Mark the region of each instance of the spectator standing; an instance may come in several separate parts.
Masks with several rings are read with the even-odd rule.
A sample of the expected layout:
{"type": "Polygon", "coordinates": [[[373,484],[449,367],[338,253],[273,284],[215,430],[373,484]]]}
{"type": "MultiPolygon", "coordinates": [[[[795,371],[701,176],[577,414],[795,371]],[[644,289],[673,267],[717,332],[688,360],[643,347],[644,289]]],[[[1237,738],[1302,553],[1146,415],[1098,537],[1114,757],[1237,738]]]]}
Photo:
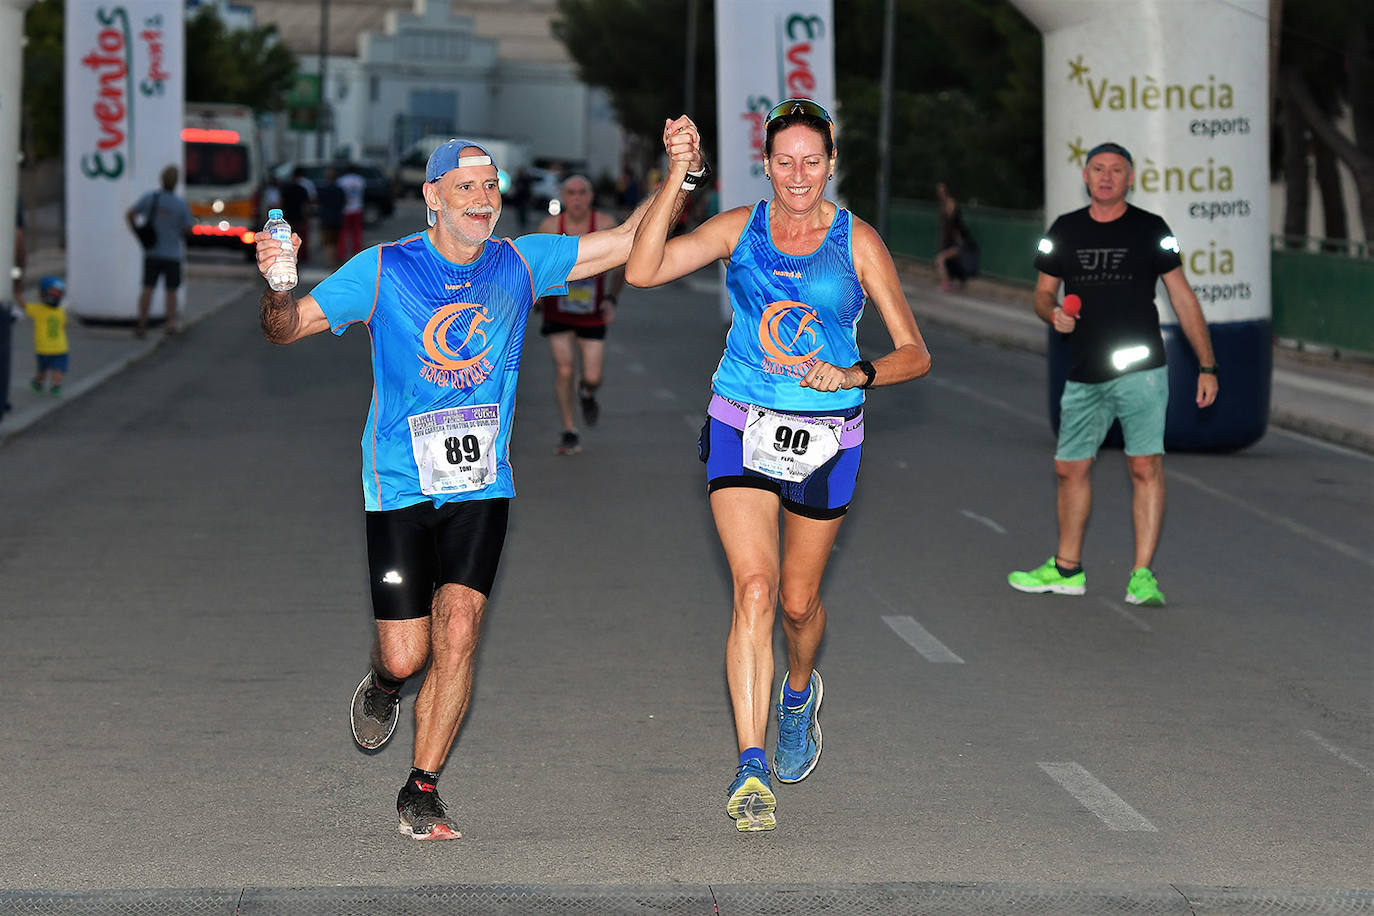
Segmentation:
{"type": "Polygon", "coordinates": [[[138,312],[135,336],[141,338],[146,335],[151,298],[159,278],[163,280],[165,292],[165,334],[169,339],[179,332],[177,321],[177,291],[181,285],[185,252],[185,239],[194,222],[189,206],[174,190],[179,178],[179,169],[170,164],[160,173],[161,188],[144,194],[126,212],[126,222],[145,247],[142,286],[138,301],[138,312]],[[151,227],[154,237],[148,242],[139,230],[151,227]]]}
{"type": "Polygon", "coordinates": [[[312,202],[315,192],[313,184],[309,182],[302,167],[296,167],[289,178],[282,182],[280,196],[280,207],[286,220],[301,240],[297,255],[297,264],[304,264],[308,262],[310,250],[312,202]]]}
{"type": "Polygon", "coordinates": [[[1134,178],[1131,154],[1119,144],[1106,142],[1089,150],[1082,176],[1092,203],[1057,218],[1039,244],[1035,264],[1039,274],[1033,302],[1037,315],[1068,339],[1072,357],[1062,399],[1056,454],[1058,538],[1056,553],[1037,569],[1011,572],[1008,584],[1022,592],[1082,595],[1087,587],[1081,552],[1091,507],[1091,467],[1114,420],[1120,420],[1133,493],[1134,560],[1124,599],[1128,604],[1158,606],[1166,602],[1150,567],[1161,531],[1165,505],[1165,484],[1162,465],[1169,376],[1154,295],[1157,278],[1162,278],[1179,325],[1200,363],[1194,400],[1199,409],[1212,405],[1218,394],[1217,368],[1205,318],[1182,266],[1178,242],[1163,218],[1125,202],[1134,178]],[[1057,301],[1061,282],[1067,292],[1064,306],[1057,301]]]}
{"type": "Polygon", "coordinates": [[[963,220],[959,205],[944,183],[938,183],[936,187],[939,223],[939,249],[934,260],[941,291],[951,291],[953,280],[958,280],[961,285],[978,273],[979,248],[963,220]]]}
{"type": "Polygon", "coordinates": [[[337,258],[344,203],[344,193],[337,183],[337,171],[331,165],[326,171],[323,184],[317,189],[316,202],[316,212],[321,233],[321,248],[326,252],[328,257],[337,258]]]}
{"type": "Polygon", "coordinates": [[[65,283],[60,277],[44,276],[39,285],[40,302],[25,304],[25,311],[34,323],[34,339],[36,359],[36,372],[29,385],[35,393],[43,393],[45,382],[51,379],[50,394],[60,397],[65,373],[68,367],[69,347],[66,331],[67,315],[62,305],[65,293],[65,283]]]}
{"type": "Polygon", "coordinates": [[[337,180],[337,185],[343,193],[343,202],[341,223],[337,247],[337,258],[341,263],[361,251],[365,189],[366,185],[365,180],[357,171],[355,166],[350,163],[345,167],[344,172],[337,180]]]}

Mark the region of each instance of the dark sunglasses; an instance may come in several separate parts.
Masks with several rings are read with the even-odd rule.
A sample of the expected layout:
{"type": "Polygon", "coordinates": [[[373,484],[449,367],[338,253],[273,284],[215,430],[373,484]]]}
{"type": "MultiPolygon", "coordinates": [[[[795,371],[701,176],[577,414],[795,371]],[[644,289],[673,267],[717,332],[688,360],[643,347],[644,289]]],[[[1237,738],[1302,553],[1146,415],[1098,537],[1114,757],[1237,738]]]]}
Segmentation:
{"type": "Polygon", "coordinates": [[[814,101],[807,99],[794,98],[784,100],[776,105],[768,112],[764,124],[765,131],[771,122],[778,118],[796,114],[806,115],[823,120],[830,126],[832,137],[834,130],[834,121],[826,109],[814,101]]]}

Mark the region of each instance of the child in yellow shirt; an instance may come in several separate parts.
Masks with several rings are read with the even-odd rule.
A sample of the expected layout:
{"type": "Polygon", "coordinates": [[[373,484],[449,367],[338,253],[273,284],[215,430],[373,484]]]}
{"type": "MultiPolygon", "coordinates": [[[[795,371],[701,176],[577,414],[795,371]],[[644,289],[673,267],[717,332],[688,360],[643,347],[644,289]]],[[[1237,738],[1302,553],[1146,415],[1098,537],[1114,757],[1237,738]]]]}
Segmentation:
{"type": "Polygon", "coordinates": [[[68,366],[68,343],[66,331],[67,315],[61,304],[65,293],[65,283],[60,277],[46,276],[39,282],[40,303],[26,303],[25,310],[34,323],[34,337],[37,362],[37,371],[29,386],[36,392],[41,393],[47,376],[51,376],[50,393],[55,396],[61,396],[63,376],[68,366]]]}

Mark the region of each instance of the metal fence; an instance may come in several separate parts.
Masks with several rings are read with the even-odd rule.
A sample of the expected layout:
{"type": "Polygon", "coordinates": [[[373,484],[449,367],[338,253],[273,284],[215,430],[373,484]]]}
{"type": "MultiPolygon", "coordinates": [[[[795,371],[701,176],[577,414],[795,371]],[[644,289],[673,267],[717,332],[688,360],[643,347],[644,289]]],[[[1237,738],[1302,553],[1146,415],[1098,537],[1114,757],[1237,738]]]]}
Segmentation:
{"type": "MultiPolygon", "coordinates": [[[[1274,236],[1271,251],[1273,333],[1279,338],[1346,351],[1374,354],[1374,250],[1368,242],[1274,236]]],[[[1024,287],[1034,286],[1036,274],[1032,263],[1036,245],[1047,223],[1042,212],[965,206],[963,219],[980,246],[981,274],[988,278],[1024,287]]],[[[905,200],[892,202],[887,243],[894,254],[929,261],[938,247],[938,220],[935,203],[905,200]]]]}

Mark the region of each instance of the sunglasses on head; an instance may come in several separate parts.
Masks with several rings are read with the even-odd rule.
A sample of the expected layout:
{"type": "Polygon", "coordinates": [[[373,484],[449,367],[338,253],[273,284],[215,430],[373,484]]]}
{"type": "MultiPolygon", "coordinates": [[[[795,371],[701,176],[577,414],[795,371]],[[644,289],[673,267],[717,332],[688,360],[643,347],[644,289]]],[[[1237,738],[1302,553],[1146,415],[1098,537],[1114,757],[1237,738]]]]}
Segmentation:
{"type": "Polygon", "coordinates": [[[807,99],[792,98],[784,100],[776,105],[768,112],[764,124],[765,130],[772,121],[778,118],[796,114],[806,115],[823,120],[830,126],[833,134],[834,121],[826,109],[814,101],[807,99]]]}

